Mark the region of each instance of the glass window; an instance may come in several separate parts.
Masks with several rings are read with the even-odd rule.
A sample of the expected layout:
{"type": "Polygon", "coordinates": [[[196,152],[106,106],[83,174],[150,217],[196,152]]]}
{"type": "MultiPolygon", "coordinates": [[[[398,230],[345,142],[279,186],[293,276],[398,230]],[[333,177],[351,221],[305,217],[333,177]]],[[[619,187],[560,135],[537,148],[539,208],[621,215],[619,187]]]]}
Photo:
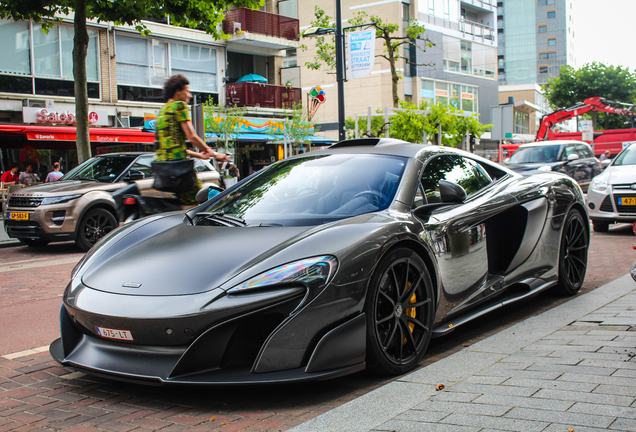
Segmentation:
{"type": "Polygon", "coordinates": [[[450,95],[450,105],[458,109],[462,109],[460,107],[461,90],[461,86],[457,84],[451,84],[450,86],[451,90],[450,95]]]}
{"type": "MultiPolygon", "coordinates": [[[[62,51],[62,78],[72,80],[74,79],[73,70],[73,56],[72,56],[74,40],[74,28],[70,26],[60,26],[60,30],[62,51]]],[[[99,82],[99,69],[97,41],[98,37],[98,33],[96,30],[88,29],[89,39],[89,43],[87,52],[86,65],[87,81],[99,82]]]]}
{"type": "Polygon", "coordinates": [[[547,45],[550,46],[555,46],[556,44],[556,38],[549,38],[547,41],[547,45]]]}
{"type": "Polygon", "coordinates": [[[151,85],[156,86],[163,86],[165,80],[168,78],[167,43],[161,42],[157,40],[152,40],[152,50],[153,54],[152,59],[152,70],[151,85]]]}
{"type": "Polygon", "coordinates": [[[477,192],[492,182],[484,170],[479,168],[478,164],[470,160],[457,156],[446,155],[433,158],[426,166],[422,174],[421,183],[427,203],[437,203],[442,202],[441,195],[439,189],[439,181],[442,180],[450,181],[463,187],[466,192],[469,196],[477,192]]]}
{"type": "Polygon", "coordinates": [[[472,43],[468,41],[461,41],[461,72],[463,73],[470,74],[472,71],[472,43]]]}
{"type": "Polygon", "coordinates": [[[206,92],[217,92],[216,65],[216,50],[206,47],[190,45],[170,43],[170,54],[172,70],[170,75],[182,74],[188,78],[191,90],[206,92]]]}
{"type": "Polygon", "coordinates": [[[541,6],[549,5],[553,5],[555,4],[555,0],[538,0],[538,5],[541,6]]]}
{"type": "Polygon", "coordinates": [[[623,151],[618,155],[613,163],[613,165],[617,166],[636,165],[636,144],[632,144],[623,151]]]}
{"type": "Polygon", "coordinates": [[[135,156],[118,156],[114,157],[93,157],[64,175],[62,180],[69,180],[86,178],[93,179],[103,182],[111,183],[115,181],[134,160],[135,156]]]}
{"type": "Polygon", "coordinates": [[[451,37],[444,35],[443,38],[443,46],[444,66],[444,70],[455,72],[460,72],[460,67],[462,54],[461,45],[460,39],[451,37]]]}
{"type": "Polygon", "coordinates": [[[449,101],[449,96],[448,83],[442,82],[435,82],[435,91],[436,101],[437,103],[441,103],[445,105],[448,105],[449,101]]]}
{"type": "Polygon", "coordinates": [[[33,25],[33,38],[35,75],[43,77],[61,78],[60,59],[60,49],[58,28],[56,27],[49,29],[48,33],[44,33],[40,24],[33,25]]]}
{"type": "Polygon", "coordinates": [[[543,60],[550,59],[556,59],[556,52],[549,52],[545,53],[540,53],[539,55],[539,59],[543,60]]]}
{"type": "Polygon", "coordinates": [[[548,72],[548,66],[546,65],[541,65],[543,66],[539,66],[539,73],[542,74],[547,74],[548,72]]]}
{"type": "Polygon", "coordinates": [[[435,95],[434,82],[430,80],[422,79],[422,84],[421,95],[422,101],[431,104],[435,104],[435,95]]]}
{"type": "MultiPolygon", "coordinates": [[[[140,172],[144,174],[144,178],[150,178],[154,177],[154,173],[152,169],[151,165],[154,159],[154,156],[143,156],[138,158],[132,166],[129,171],[136,171],[140,172]]],[[[194,160],[199,160],[198,158],[194,160]]]]}
{"type": "Polygon", "coordinates": [[[147,39],[139,37],[130,37],[117,34],[116,39],[117,75],[117,79],[118,83],[135,85],[148,86],[150,83],[150,58],[147,39]]]}
{"type": "Polygon", "coordinates": [[[556,162],[558,159],[559,152],[562,148],[558,145],[539,145],[537,146],[520,147],[511,157],[509,161],[510,164],[521,163],[531,163],[552,162],[556,162]]]}
{"type": "Polygon", "coordinates": [[[555,18],[556,18],[556,11],[552,10],[553,11],[547,11],[547,17],[548,19],[555,18]]]}
{"type": "Polygon", "coordinates": [[[30,47],[30,40],[29,21],[22,21],[14,22],[10,20],[0,20],[0,39],[3,43],[0,46],[0,73],[23,74],[31,74],[30,47]]]}
{"type": "Polygon", "coordinates": [[[547,25],[540,25],[538,28],[539,33],[546,33],[547,31],[547,25]]]}
{"type": "Polygon", "coordinates": [[[588,147],[582,144],[577,144],[576,146],[576,150],[578,154],[581,158],[589,158],[594,157],[591,148],[588,147]]]}

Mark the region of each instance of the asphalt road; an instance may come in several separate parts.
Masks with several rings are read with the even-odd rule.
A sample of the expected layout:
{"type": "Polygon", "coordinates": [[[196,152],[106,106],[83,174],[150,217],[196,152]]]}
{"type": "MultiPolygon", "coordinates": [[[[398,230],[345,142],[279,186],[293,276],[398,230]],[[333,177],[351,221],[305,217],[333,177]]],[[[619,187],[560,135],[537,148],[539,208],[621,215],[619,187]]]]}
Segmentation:
{"type": "MultiPolygon", "coordinates": [[[[95,430],[132,430],[143,427],[213,430],[284,430],[359,396],[391,380],[364,372],[332,381],[290,386],[245,387],[216,389],[149,388],[94,378],[81,374],[72,374],[52,361],[46,351],[12,360],[0,359],[0,430],[11,430],[13,422],[4,427],[2,421],[23,422],[15,426],[52,427],[65,430],[72,425],[90,425],[95,430]],[[38,397],[43,406],[17,409],[36,403],[27,401],[38,397]],[[12,417],[14,411],[21,413],[18,421],[12,417]],[[24,416],[24,412],[32,416],[38,411],[41,418],[24,416]],[[77,413],[77,403],[83,407],[81,415],[77,413]],[[181,421],[187,412],[189,421],[181,421]]],[[[62,294],[74,264],[84,255],[71,243],[49,245],[44,248],[15,247],[0,249],[0,356],[47,345],[59,336],[58,315],[62,294]]],[[[459,328],[449,335],[432,341],[422,366],[434,362],[475,342],[568,300],[548,292],[499,310],[459,328]]],[[[608,233],[592,233],[587,277],[581,292],[588,292],[627,273],[636,256],[632,247],[636,242],[630,225],[612,226],[608,233]]]]}

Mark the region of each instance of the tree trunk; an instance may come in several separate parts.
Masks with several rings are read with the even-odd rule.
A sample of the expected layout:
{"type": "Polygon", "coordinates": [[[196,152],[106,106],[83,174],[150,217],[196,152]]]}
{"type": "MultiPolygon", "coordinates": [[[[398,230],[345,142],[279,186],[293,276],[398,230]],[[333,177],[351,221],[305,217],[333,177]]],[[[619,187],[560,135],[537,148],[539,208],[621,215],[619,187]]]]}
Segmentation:
{"type": "Polygon", "coordinates": [[[598,112],[590,112],[591,118],[592,116],[593,127],[593,131],[596,131],[597,129],[598,116],[598,112]]]}
{"type": "Polygon", "coordinates": [[[393,105],[395,108],[399,107],[398,86],[399,76],[398,76],[395,64],[396,59],[395,59],[393,51],[391,48],[391,40],[390,36],[387,31],[383,31],[383,37],[385,41],[385,45],[387,48],[387,52],[389,60],[392,79],[392,87],[393,105]]]}
{"type": "Polygon", "coordinates": [[[86,63],[87,51],[89,40],[86,23],[86,16],[87,0],[75,0],[74,35],[73,62],[74,84],[76,107],[76,144],[79,164],[91,157],[88,115],[88,105],[87,84],[86,63]]]}

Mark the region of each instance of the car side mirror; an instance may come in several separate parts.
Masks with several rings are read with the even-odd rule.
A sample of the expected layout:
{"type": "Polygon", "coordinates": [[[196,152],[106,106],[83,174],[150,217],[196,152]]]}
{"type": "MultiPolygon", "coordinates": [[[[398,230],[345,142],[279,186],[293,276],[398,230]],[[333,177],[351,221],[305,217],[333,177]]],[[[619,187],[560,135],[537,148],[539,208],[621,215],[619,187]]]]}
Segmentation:
{"type": "Polygon", "coordinates": [[[413,210],[414,216],[420,219],[428,219],[432,212],[438,208],[450,205],[463,203],[467,195],[463,187],[455,183],[440,179],[439,184],[440,195],[443,202],[437,203],[431,203],[420,206],[413,210]]]}
{"type": "Polygon", "coordinates": [[[571,154],[567,156],[567,161],[570,162],[579,159],[579,155],[577,154],[571,154]]]}
{"type": "Polygon", "coordinates": [[[601,161],[601,167],[604,169],[608,167],[611,164],[612,160],[613,159],[608,159],[601,161]]]}
{"type": "Polygon", "coordinates": [[[140,171],[135,170],[131,170],[124,176],[123,180],[126,182],[132,182],[144,179],[145,175],[140,171]]]}

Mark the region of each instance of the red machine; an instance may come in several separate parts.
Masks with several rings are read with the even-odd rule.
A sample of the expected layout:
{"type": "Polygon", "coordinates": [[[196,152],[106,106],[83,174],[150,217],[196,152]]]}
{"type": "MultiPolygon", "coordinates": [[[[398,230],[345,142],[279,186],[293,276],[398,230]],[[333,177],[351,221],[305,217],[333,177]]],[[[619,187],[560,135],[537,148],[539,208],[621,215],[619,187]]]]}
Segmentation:
{"type": "MultiPolygon", "coordinates": [[[[557,123],[573,118],[591,111],[597,111],[629,116],[633,127],[636,105],[617,102],[599,97],[593,97],[564,109],[558,110],[543,117],[534,141],[555,140],[582,140],[582,132],[555,132],[550,129],[557,123]]],[[[599,156],[607,150],[614,156],[622,150],[624,143],[636,141],[636,129],[619,129],[594,132],[594,146],[595,155],[599,156]]],[[[510,157],[521,144],[507,144],[502,146],[502,158],[510,157]]]]}

